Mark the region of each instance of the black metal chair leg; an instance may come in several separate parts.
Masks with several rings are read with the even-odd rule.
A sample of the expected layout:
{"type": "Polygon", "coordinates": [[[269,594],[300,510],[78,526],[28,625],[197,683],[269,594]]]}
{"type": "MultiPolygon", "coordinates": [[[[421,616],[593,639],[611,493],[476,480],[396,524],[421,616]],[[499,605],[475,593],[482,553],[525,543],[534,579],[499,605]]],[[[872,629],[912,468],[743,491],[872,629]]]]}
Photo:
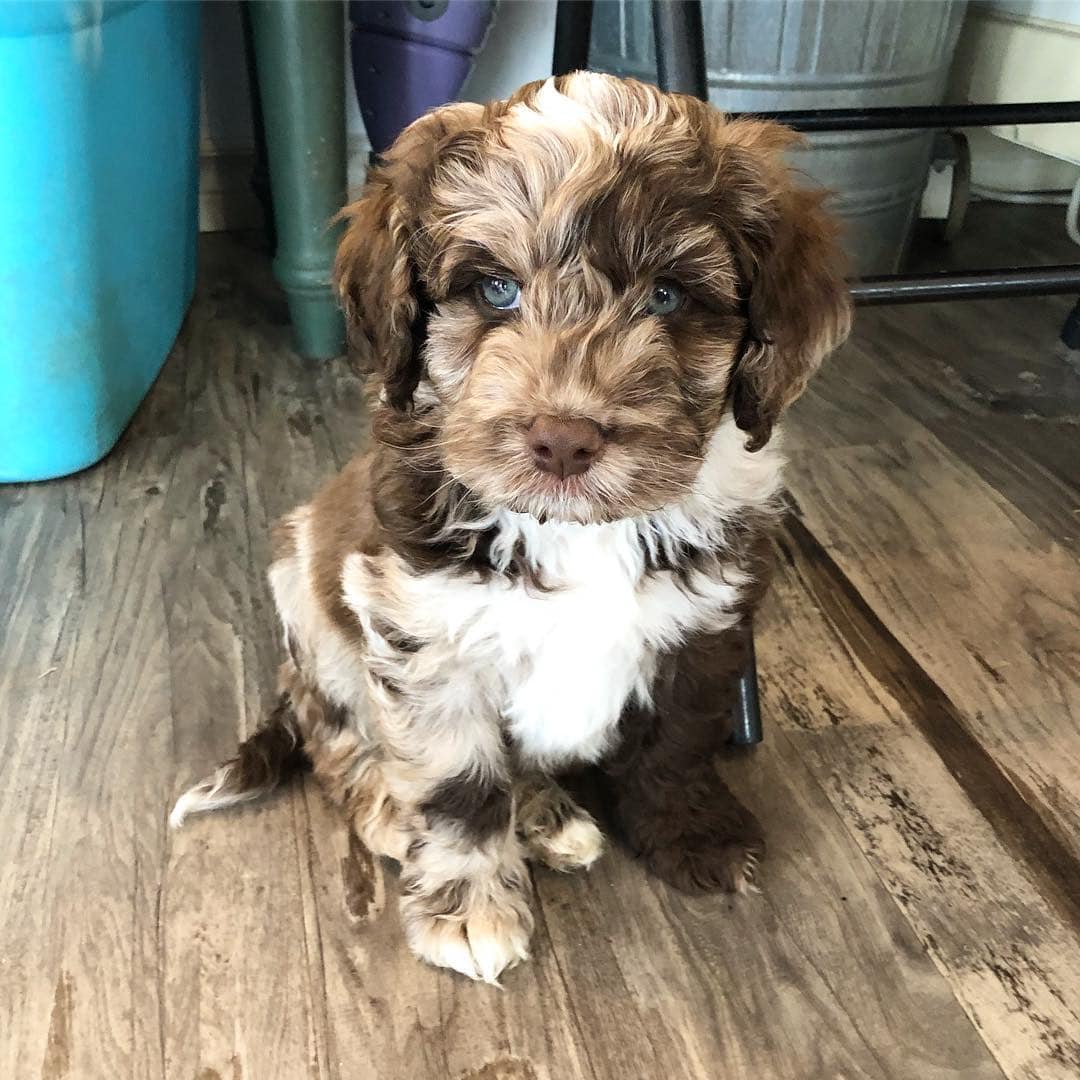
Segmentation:
{"type": "Polygon", "coordinates": [[[653,0],[652,8],[658,83],[661,89],[692,95],[702,100],[708,100],[708,88],[701,5],[700,0],[653,0]]]}
{"type": "Polygon", "coordinates": [[[1069,349],[1080,350],[1080,299],[1078,299],[1072,310],[1066,319],[1061,331],[1061,340],[1069,349]]]}
{"type": "MultiPolygon", "coordinates": [[[[701,5],[699,0],[653,0],[652,11],[657,62],[658,85],[663,89],[689,94],[708,101],[708,87],[701,5]]],[[[763,739],[752,623],[748,621],[740,630],[745,639],[747,659],[743,672],[739,675],[734,711],[731,744],[741,746],[757,745],[763,739]]]]}
{"type": "MultiPolygon", "coordinates": [[[[708,89],[701,6],[700,0],[653,0],[652,11],[658,70],[658,83],[662,89],[686,93],[708,100],[708,89]]],[[[557,6],[553,69],[553,74],[560,75],[587,67],[592,14],[592,0],[559,0],[557,6]]],[[[744,747],[762,742],[762,725],[760,712],[752,625],[748,622],[741,631],[746,637],[747,664],[738,681],[731,743],[744,747]]]]}
{"type": "Polygon", "coordinates": [[[587,68],[593,9],[593,0],[558,0],[557,7],[552,71],[553,75],[562,75],[587,68]]]}
{"type": "Polygon", "coordinates": [[[732,735],[730,740],[733,745],[744,746],[756,745],[762,741],[763,733],[759,702],[755,649],[752,624],[748,621],[742,629],[746,641],[747,651],[747,661],[743,671],[739,677],[734,711],[732,735]]]}

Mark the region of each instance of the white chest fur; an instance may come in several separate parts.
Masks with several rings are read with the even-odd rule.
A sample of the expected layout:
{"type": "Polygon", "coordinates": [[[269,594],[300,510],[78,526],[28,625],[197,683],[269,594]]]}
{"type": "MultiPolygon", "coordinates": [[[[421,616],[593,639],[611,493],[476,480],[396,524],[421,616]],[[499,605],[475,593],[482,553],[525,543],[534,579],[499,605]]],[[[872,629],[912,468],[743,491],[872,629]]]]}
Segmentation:
{"type": "Polygon", "coordinates": [[[514,740],[525,755],[542,761],[595,760],[607,747],[626,703],[648,704],[658,650],[678,643],[688,632],[706,625],[718,629],[734,621],[730,614],[738,596],[733,583],[710,582],[704,596],[691,596],[671,573],[645,575],[644,558],[636,532],[628,522],[607,526],[549,526],[534,549],[544,580],[557,584],[551,592],[536,595],[521,585],[496,600],[497,646],[505,675],[504,713],[514,740]]]}
{"type": "Polygon", "coordinates": [[[657,652],[678,644],[690,632],[700,629],[719,630],[735,623],[733,611],[744,576],[733,566],[722,575],[698,575],[691,590],[672,573],[645,573],[645,554],[634,522],[605,525],[539,524],[531,519],[506,516],[502,534],[509,544],[522,540],[547,590],[541,592],[524,582],[497,577],[485,582],[451,574],[426,574],[400,583],[410,595],[401,597],[402,627],[426,641],[439,641],[445,680],[458,686],[463,701],[479,686],[503,719],[520,753],[539,764],[595,760],[608,746],[626,702],[648,703],[657,652]]]}

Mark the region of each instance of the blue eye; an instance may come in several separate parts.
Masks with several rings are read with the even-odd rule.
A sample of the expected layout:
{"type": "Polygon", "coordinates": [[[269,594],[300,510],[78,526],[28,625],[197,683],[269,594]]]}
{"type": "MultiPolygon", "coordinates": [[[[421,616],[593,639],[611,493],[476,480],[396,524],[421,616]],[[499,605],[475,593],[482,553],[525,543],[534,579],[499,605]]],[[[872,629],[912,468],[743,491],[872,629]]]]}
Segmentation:
{"type": "Polygon", "coordinates": [[[681,307],[685,297],[683,290],[673,282],[661,279],[654,284],[646,306],[648,312],[653,315],[662,316],[671,314],[681,307]]]}
{"type": "Polygon", "coordinates": [[[480,292],[484,300],[493,307],[499,310],[512,310],[520,307],[520,285],[512,279],[493,276],[484,276],[479,281],[480,292]]]}

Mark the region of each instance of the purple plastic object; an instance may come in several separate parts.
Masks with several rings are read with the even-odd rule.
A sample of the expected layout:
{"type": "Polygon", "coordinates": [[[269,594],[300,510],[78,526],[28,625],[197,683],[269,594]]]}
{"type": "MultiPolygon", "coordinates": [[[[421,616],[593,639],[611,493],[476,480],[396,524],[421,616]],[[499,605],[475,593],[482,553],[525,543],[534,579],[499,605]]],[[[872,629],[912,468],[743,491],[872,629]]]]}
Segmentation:
{"type": "Polygon", "coordinates": [[[428,110],[455,99],[470,70],[474,55],[482,45],[496,6],[491,0],[351,0],[348,13],[352,24],[351,49],[355,89],[368,137],[376,154],[385,151],[406,126],[428,110]]]}

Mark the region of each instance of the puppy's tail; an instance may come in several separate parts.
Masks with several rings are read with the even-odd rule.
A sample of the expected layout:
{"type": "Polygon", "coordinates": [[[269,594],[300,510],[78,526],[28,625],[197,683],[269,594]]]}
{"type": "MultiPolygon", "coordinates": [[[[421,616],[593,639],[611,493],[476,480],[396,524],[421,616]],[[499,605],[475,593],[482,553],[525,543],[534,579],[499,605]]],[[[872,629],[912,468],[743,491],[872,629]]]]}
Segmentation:
{"type": "Polygon", "coordinates": [[[266,723],[240,745],[235,756],[218,767],[212,775],[189,789],[179,797],[169,817],[170,826],[178,829],[189,815],[220,809],[256,799],[271,792],[293,776],[310,768],[310,760],[304,749],[303,734],[288,693],[283,693],[266,723]]]}

